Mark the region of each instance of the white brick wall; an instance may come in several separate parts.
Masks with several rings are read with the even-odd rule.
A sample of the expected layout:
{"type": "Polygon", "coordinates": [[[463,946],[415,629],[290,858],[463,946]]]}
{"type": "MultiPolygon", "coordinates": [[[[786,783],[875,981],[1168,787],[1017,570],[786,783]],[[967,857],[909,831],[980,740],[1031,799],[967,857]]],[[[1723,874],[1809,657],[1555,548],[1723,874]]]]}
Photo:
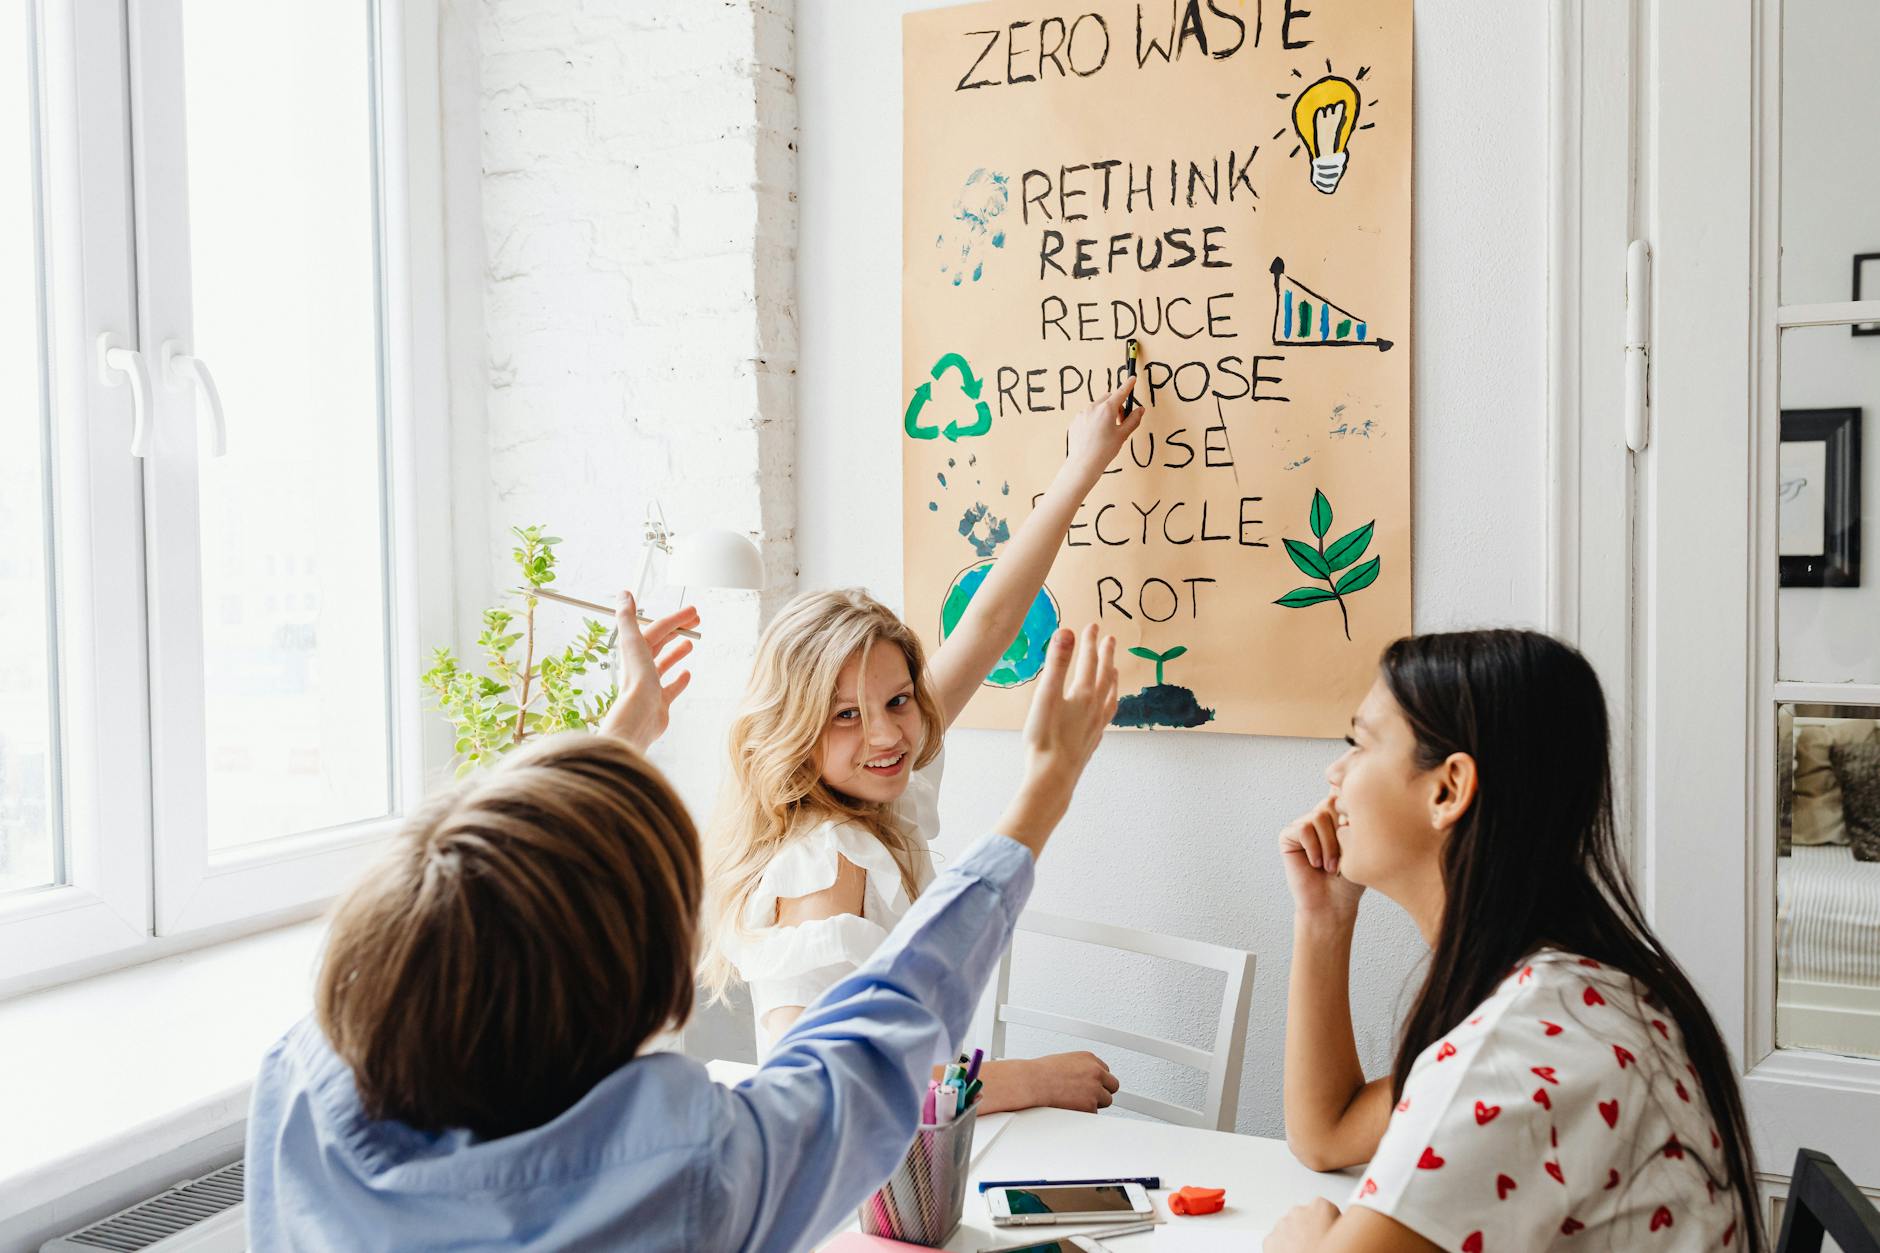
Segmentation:
{"type": "MultiPolygon", "coordinates": [[[[450,19],[474,30],[479,74],[482,393],[487,431],[489,577],[497,589],[511,585],[506,528],[537,521],[564,537],[561,588],[602,599],[633,580],[646,504],[657,498],[674,528],[725,527],[760,537],[772,582],[765,594],[697,592],[707,622],[684,711],[658,755],[701,818],[708,811],[720,771],[723,733],[763,617],[794,589],[794,437],[796,192],[793,0],[459,0],[450,19]]],[[[649,593],[649,610],[672,603],[649,593]]]]}

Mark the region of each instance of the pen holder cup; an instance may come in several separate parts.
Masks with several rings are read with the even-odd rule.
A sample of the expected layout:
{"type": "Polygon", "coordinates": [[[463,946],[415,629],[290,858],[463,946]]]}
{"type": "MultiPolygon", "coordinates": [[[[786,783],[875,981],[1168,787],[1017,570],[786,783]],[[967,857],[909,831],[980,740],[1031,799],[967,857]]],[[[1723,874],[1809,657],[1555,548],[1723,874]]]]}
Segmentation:
{"type": "Polygon", "coordinates": [[[857,1211],[862,1233],[937,1248],[951,1236],[961,1220],[977,1109],[970,1105],[964,1114],[944,1126],[922,1125],[894,1173],[857,1211]]]}

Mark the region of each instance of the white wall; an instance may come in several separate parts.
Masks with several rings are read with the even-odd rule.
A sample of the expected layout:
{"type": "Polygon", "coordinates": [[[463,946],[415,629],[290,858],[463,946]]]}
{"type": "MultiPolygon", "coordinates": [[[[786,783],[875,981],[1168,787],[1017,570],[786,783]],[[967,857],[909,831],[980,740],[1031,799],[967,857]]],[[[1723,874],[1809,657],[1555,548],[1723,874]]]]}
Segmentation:
{"type": "MultiPolygon", "coordinates": [[[[1880,80],[1874,76],[1874,49],[1880,46],[1880,7],[1867,0],[1808,0],[1787,5],[1784,22],[1781,302],[1790,304],[1851,300],[1852,256],[1880,252],[1880,134],[1869,124],[1880,110],[1880,80]]],[[[1844,327],[1795,329],[1783,333],[1779,398],[1783,409],[1859,407],[1862,411],[1862,585],[1857,588],[1784,588],[1779,597],[1780,675],[1794,681],[1880,683],[1880,520],[1880,337],[1855,337],[1844,327]]],[[[1870,276],[1864,299],[1880,299],[1880,281],[1870,276]]]]}
{"type": "MultiPolygon", "coordinates": [[[[451,72],[476,82],[447,95],[445,123],[452,147],[454,297],[481,307],[458,311],[453,381],[471,440],[459,473],[485,469],[480,519],[468,508],[461,565],[488,578],[465,577],[460,630],[473,641],[480,609],[517,583],[508,528],[537,522],[564,539],[557,589],[606,603],[637,574],[645,509],[656,500],[675,529],[726,528],[761,536],[772,585],[767,593],[693,591],[705,617],[683,716],[653,753],[701,817],[710,807],[723,761],[722,737],[764,615],[792,590],[795,171],[790,9],[764,0],[702,6],[694,0],[638,0],[632,5],[573,6],[558,0],[455,0],[444,17],[451,72]]],[[[565,644],[582,614],[545,603],[537,614],[546,647],[565,644]]],[[[660,613],[677,603],[656,566],[644,609],[660,613]]]]}
{"type": "MultiPolygon", "coordinates": [[[[1416,628],[1538,623],[1543,612],[1546,7],[1477,0],[1420,0],[1416,7],[1416,246],[1414,359],[1416,628]]],[[[901,597],[898,424],[875,420],[900,406],[900,14],[921,1],[799,0],[796,26],[800,204],[797,554],[802,588],[861,583],[897,606],[901,597]]],[[[1322,770],[1338,749],[1332,742],[1209,735],[1113,735],[1099,753],[1058,841],[1048,853],[1033,902],[1043,908],[1250,948],[1260,956],[1239,1120],[1242,1132],[1279,1135],[1284,993],[1291,934],[1289,901],[1273,849],[1278,828],[1323,794],[1322,770]],[[1166,858],[1213,867],[1200,883],[1162,869],[1166,858]]],[[[1095,975],[1073,950],[1037,944],[1019,947],[1019,990],[1073,1010],[1106,1007],[1119,1023],[1205,1045],[1200,1014],[1154,972],[1131,966],[1095,975]]],[[[1401,911],[1381,900],[1366,901],[1354,981],[1360,1050],[1372,1074],[1387,1068],[1397,1014],[1407,1008],[1423,947],[1401,911]]],[[[956,852],[990,826],[1014,782],[1011,733],[959,731],[950,736],[942,848],[956,852]]],[[[1140,1059],[1110,1057],[1123,1080],[1192,1100],[1194,1093],[1140,1059]]],[[[1056,1042],[1013,1039],[1041,1050],[1056,1042]]]]}

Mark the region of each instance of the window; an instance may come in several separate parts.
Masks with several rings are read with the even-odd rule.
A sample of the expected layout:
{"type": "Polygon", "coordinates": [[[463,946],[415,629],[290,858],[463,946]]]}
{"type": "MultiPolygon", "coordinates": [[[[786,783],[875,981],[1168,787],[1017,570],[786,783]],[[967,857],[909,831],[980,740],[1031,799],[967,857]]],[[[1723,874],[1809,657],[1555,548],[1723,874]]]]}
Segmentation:
{"type": "Polygon", "coordinates": [[[11,394],[0,420],[9,455],[0,460],[0,992],[50,970],[174,936],[302,911],[338,890],[392,827],[424,782],[416,677],[418,644],[442,642],[449,621],[421,607],[413,556],[431,522],[416,505],[417,456],[446,442],[416,428],[427,381],[414,356],[413,276],[437,269],[412,243],[415,201],[404,169],[388,184],[388,146],[407,151],[401,0],[304,0],[258,7],[235,0],[142,0],[131,23],[123,6],[39,3],[0,16],[0,363],[11,394]]]}
{"type": "Polygon", "coordinates": [[[46,888],[62,879],[56,722],[51,677],[55,671],[48,555],[51,540],[43,291],[41,282],[35,55],[29,27],[17,22],[0,26],[0,81],[17,86],[0,97],[0,169],[16,172],[0,182],[0,371],[14,382],[15,402],[0,410],[0,439],[10,453],[0,460],[0,893],[46,888]]]}

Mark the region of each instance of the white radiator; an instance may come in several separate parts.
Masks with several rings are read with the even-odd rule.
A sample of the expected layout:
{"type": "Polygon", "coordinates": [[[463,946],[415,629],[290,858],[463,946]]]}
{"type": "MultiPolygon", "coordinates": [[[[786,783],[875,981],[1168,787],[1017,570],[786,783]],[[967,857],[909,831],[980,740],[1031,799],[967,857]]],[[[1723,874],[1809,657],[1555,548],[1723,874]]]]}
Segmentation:
{"type": "Polygon", "coordinates": [[[244,1163],[238,1161],[198,1178],[183,1182],[126,1209],[41,1245],[41,1253],[175,1253],[242,1253],[246,1249],[243,1197],[244,1163]]]}

